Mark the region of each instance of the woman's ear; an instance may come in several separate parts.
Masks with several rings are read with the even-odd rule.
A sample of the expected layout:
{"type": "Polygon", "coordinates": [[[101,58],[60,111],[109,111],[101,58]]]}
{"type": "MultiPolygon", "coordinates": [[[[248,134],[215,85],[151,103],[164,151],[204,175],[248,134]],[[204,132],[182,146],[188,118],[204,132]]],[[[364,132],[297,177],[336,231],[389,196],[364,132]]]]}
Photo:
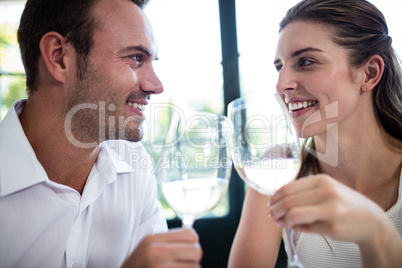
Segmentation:
{"type": "Polygon", "coordinates": [[[66,73],[69,61],[72,56],[71,53],[71,46],[68,44],[63,36],[56,32],[48,32],[41,38],[40,43],[40,51],[45,65],[48,71],[52,76],[56,80],[60,82],[65,82],[67,75],[66,73]]]}
{"type": "Polygon", "coordinates": [[[383,74],[384,70],[384,63],[383,58],[378,55],[373,55],[367,62],[364,66],[364,73],[365,75],[362,87],[362,91],[367,92],[372,90],[379,82],[383,74]]]}

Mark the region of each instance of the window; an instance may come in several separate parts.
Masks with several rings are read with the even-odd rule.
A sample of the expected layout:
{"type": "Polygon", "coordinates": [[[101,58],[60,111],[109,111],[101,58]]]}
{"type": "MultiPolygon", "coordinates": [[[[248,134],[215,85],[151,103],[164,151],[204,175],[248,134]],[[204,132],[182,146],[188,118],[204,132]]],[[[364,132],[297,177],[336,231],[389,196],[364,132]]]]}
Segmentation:
{"type": "MultiPolygon", "coordinates": [[[[142,140],[157,165],[167,128],[170,120],[170,116],[175,109],[185,113],[191,110],[212,112],[219,114],[224,114],[222,64],[218,5],[216,1],[192,2],[184,0],[179,0],[174,2],[163,0],[152,0],[144,10],[152,24],[158,47],[159,60],[154,64],[157,74],[164,85],[165,92],[151,97],[151,108],[147,117],[146,126],[146,136],[148,140],[142,140]]],[[[227,194],[220,203],[207,217],[216,216],[225,216],[228,212],[228,197],[227,194]]],[[[162,204],[167,218],[173,219],[176,215],[168,206],[161,195],[162,204]]]]}
{"type": "Polygon", "coordinates": [[[3,118],[15,100],[27,97],[26,96],[25,89],[25,77],[22,63],[16,38],[16,31],[18,27],[19,19],[25,3],[20,1],[10,2],[6,2],[0,1],[0,120],[3,118]]]}

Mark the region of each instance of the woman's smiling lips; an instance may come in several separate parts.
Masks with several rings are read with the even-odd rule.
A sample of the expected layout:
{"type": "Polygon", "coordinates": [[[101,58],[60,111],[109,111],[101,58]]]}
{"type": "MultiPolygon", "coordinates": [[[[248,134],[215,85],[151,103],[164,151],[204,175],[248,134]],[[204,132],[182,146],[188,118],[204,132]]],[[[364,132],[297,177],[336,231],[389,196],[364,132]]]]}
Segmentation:
{"type": "Polygon", "coordinates": [[[306,99],[293,97],[294,98],[289,98],[285,95],[285,102],[288,107],[289,111],[289,112],[293,117],[297,117],[302,115],[306,113],[312,109],[318,102],[317,100],[306,99]]]}

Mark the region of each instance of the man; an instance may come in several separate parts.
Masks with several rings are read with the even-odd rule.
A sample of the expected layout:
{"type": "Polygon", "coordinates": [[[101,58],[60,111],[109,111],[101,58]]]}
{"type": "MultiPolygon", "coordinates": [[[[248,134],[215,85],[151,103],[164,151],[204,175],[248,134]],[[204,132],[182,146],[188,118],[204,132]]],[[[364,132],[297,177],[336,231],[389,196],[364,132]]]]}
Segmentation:
{"type": "Polygon", "coordinates": [[[148,267],[161,266],[198,267],[202,254],[197,235],[190,230],[167,231],[167,226],[158,201],[155,181],[150,170],[128,162],[139,157],[148,157],[143,148],[129,141],[139,141],[142,137],[141,123],[144,119],[144,110],[152,94],[160,94],[164,90],[152,67],[153,60],[157,59],[157,51],[151,27],[142,10],[147,0],[28,0],[21,19],[18,37],[27,78],[28,99],[16,102],[0,125],[0,266],[69,267],[148,267]]]}

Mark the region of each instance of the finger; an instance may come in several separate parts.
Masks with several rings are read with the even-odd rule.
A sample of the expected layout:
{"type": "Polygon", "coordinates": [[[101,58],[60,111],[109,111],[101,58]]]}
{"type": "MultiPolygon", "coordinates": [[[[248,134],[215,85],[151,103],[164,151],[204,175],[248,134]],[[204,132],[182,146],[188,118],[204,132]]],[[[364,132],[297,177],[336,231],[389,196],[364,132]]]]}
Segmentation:
{"type": "Polygon", "coordinates": [[[126,261],[123,267],[154,267],[154,265],[163,265],[170,263],[179,263],[181,262],[191,264],[196,264],[200,262],[202,255],[202,250],[198,242],[192,242],[162,241],[173,234],[194,233],[193,231],[187,232],[190,230],[184,231],[181,230],[177,232],[175,231],[167,233],[147,236],[143,241],[141,241],[137,247],[126,261]]]}
{"type": "Polygon", "coordinates": [[[201,265],[200,264],[192,263],[179,263],[174,262],[165,264],[164,265],[163,267],[182,268],[201,268],[201,265]]]}
{"type": "Polygon", "coordinates": [[[296,228],[298,226],[304,226],[304,228],[310,227],[311,231],[317,232],[325,234],[336,231],[335,228],[337,220],[336,219],[337,217],[334,212],[336,209],[334,208],[332,202],[324,205],[320,204],[315,205],[298,207],[294,208],[287,213],[283,218],[278,221],[283,226],[288,226],[292,228],[296,228]],[[319,223],[321,224],[316,226],[323,228],[326,228],[324,233],[324,229],[311,229],[314,226],[319,223]]]}
{"type": "Polygon", "coordinates": [[[172,245],[172,251],[174,252],[173,256],[174,256],[176,261],[181,262],[193,262],[198,263],[201,261],[202,255],[202,251],[201,247],[198,243],[194,243],[190,245],[188,244],[176,244],[172,245]]]}
{"type": "Polygon", "coordinates": [[[320,206],[312,205],[314,206],[308,206],[298,207],[291,210],[289,212],[286,216],[282,218],[282,222],[287,226],[292,227],[300,225],[311,225],[317,222],[324,222],[328,220],[328,216],[326,214],[329,212],[325,212],[320,206]]]}
{"type": "Polygon", "coordinates": [[[288,195],[294,194],[298,192],[308,190],[316,187],[319,179],[321,175],[315,175],[313,176],[305,177],[289,183],[280,188],[271,198],[270,200],[270,204],[274,204],[283,198],[288,195]]]}
{"type": "Polygon", "coordinates": [[[202,257],[202,249],[198,243],[185,243],[181,242],[177,243],[160,243],[154,242],[156,243],[151,244],[150,249],[156,261],[160,263],[169,262],[182,263],[180,262],[191,263],[199,263],[202,257]]]}
{"type": "Polygon", "coordinates": [[[160,242],[183,242],[194,243],[199,241],[199,238],[197,234],[194,230],[190,229],[184,229],[180,228],[182,229],[173,229],[168,232],[151,235],[145,238],[147,243],[160,242]]]}
{"type": "Polygon", "coordinates": [[[293,194],[284,196],[284,197],[273,204],[272,203],[269,205],[270,215],[271,220],[277,220],[283,217],[291,210],[297,207],[309,206],[314,205],[322,204],[324,202],[325,198],[321,192],[314,189],[309,189],[311,190],[300,191],[293,194]]]}

